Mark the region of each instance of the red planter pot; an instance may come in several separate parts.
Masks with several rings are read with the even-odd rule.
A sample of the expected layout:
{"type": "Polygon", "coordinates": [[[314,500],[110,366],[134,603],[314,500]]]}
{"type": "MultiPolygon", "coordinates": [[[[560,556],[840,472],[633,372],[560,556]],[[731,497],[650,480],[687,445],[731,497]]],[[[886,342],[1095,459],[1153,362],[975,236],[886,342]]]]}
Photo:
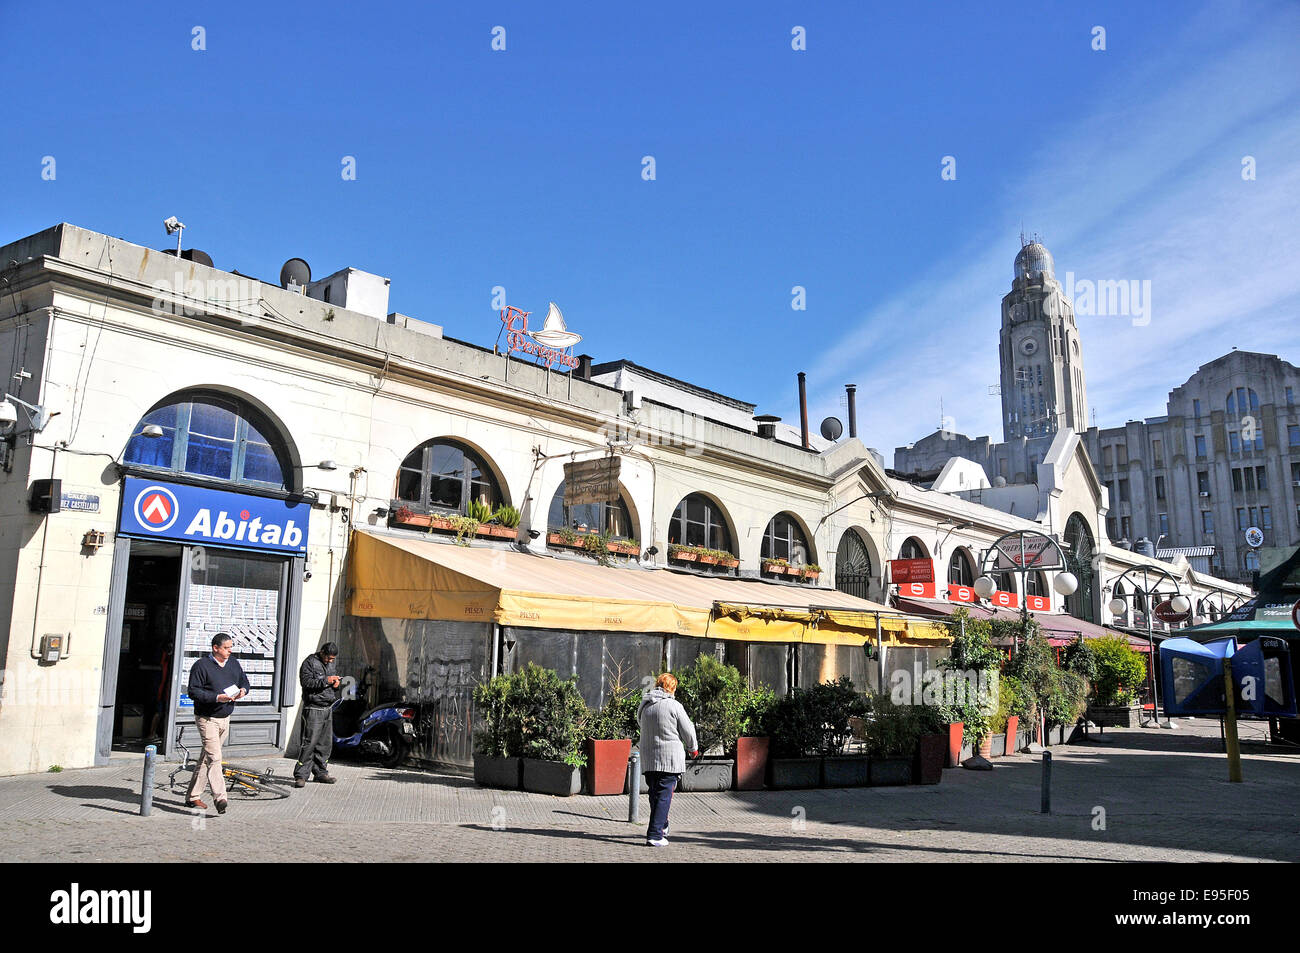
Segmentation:
{"type": "Polygon", "coordinates": [[[588,739],[585,744],[588,764],[584,771],[586,788],[593,795],[619,795],[624,794],[628,760],[630,756],[632,743],[630,739],[607,740],[596,740],[588,739]]]}
{"type": "Polygon", "coordinates": [[[1006,728],[1006,754],[1011,755],[1017,752],[1017,735],[1019,724],[1019,716],[1009,716],[1006,728]]]}
{"type": "Polygon", "coordinates": [[[735,790],[763,790],[769,747],[769,737],[748,737],[742,736],[737,739],[735,790]]]}
{"type": "Polygon", "coordinates": [[[941,733],[923,735],[920,737],[914,775],[917,784],[935,784],[940,783],[948,751],[948,737],[941,733]]]}
{"type": "Polygon", "coordinates": [[[959,766],[961,757],[964,723],[960,722],[955,722],[948,725],[948,736],[946,767],[954,768],[959,766]]]}

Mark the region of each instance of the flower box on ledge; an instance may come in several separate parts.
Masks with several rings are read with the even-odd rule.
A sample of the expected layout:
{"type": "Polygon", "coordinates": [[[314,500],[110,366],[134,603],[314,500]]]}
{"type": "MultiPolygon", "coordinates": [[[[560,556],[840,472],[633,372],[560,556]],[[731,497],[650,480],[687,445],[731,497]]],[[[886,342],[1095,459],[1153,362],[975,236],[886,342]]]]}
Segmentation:
{"type": "MultiPolygon", "coordinates": [[[[447,516],[439,514],[423,514],[394,510],[392,525],[399,526],[424,528],[436,532],[456,533],[457,529],[447,516]]],[[[476,530],[475,535],[481,537],[508,539],[517,539],[518,529],[491,523],[481,523],[476,530]]]]}
{"type": "MultiPolygon", "coordinates": [[[[585,551],[587,547],[583,543],[585,536],[590,534],[576,534],[574,539],[570,540],[560,533],[551,531],[547,535],[547,545],[557,547],[585,551]]],[[[606,544],[607,551],[613,554],[634,557],[639,556],[640,550],[637,542],[626,540],[612,540],[606,544]]]]}
{"type": "Polygon", "coordinates": [[[695,562],[697,559],[697,554],[686,550],[670,550],[668,559],[683,562],[695,562]]]}

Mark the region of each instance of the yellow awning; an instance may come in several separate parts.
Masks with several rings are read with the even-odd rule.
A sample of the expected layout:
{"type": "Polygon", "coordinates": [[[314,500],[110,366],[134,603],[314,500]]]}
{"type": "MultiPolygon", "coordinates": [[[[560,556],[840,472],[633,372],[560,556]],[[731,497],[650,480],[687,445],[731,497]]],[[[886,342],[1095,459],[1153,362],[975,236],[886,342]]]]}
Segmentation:
{"type": "Polygon", "coordinates": [[[942,628],[923,621],[901,618],[889,608],[833,590],[789,587],[727,578],[611,567],[508,550],[456,546],[418,537],[355,530],[349,558],[349,612],[355,616],[492,622],[510,626],[588,631],[652,632],[748,641],[805,642],[860,645],[875,640],[878,615],[886,644],[923,644],[946,639],[942,628]]]}

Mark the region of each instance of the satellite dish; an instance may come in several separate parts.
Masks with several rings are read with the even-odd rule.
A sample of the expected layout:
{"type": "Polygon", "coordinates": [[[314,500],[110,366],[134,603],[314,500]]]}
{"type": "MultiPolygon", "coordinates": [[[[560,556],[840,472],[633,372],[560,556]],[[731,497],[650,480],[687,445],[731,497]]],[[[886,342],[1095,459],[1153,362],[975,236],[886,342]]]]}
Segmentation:
{"type": "Polygon", "coordinates": [[[304,288],[311,280],[311,272],[308,263],[300,258],[291,258],[283,264],[280,274],[280,287],[288,289],[291,283],[304,288]]]}
{"type": "Polygon", "coordinates": [[[832,417],[827,417],[821,422],[820,431],[822,437],[829,441],[837,441],[843,433],[843,427],[839,419],[832,417]]]}
{"type": "Polygon", "coordinates": [[[181,254],[182,259],[210,267],[214,266],[211,258],[206,252],[196,249],[184,249],[181,254]]]}

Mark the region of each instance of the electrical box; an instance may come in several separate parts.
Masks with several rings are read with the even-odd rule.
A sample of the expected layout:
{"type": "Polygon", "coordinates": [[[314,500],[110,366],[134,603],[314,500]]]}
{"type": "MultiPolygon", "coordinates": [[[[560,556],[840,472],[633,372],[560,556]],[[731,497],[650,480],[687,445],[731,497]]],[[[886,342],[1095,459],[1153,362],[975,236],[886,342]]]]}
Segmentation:
{"type": "Polygon", "coordinates": [[[62,657],[64,645],[64,636],[60,634],[47,634],[42,636],[40,646],[40,657],[42,662],[53,663],[59,661],[62,657]]]}
{"type": "Polygon", "coordinates": [[[43,513],[57,513],[61,511],[61,479],[42,479],[33,481],[30,492],[29,501],[29,508],[32,512],[43,513]]]}

